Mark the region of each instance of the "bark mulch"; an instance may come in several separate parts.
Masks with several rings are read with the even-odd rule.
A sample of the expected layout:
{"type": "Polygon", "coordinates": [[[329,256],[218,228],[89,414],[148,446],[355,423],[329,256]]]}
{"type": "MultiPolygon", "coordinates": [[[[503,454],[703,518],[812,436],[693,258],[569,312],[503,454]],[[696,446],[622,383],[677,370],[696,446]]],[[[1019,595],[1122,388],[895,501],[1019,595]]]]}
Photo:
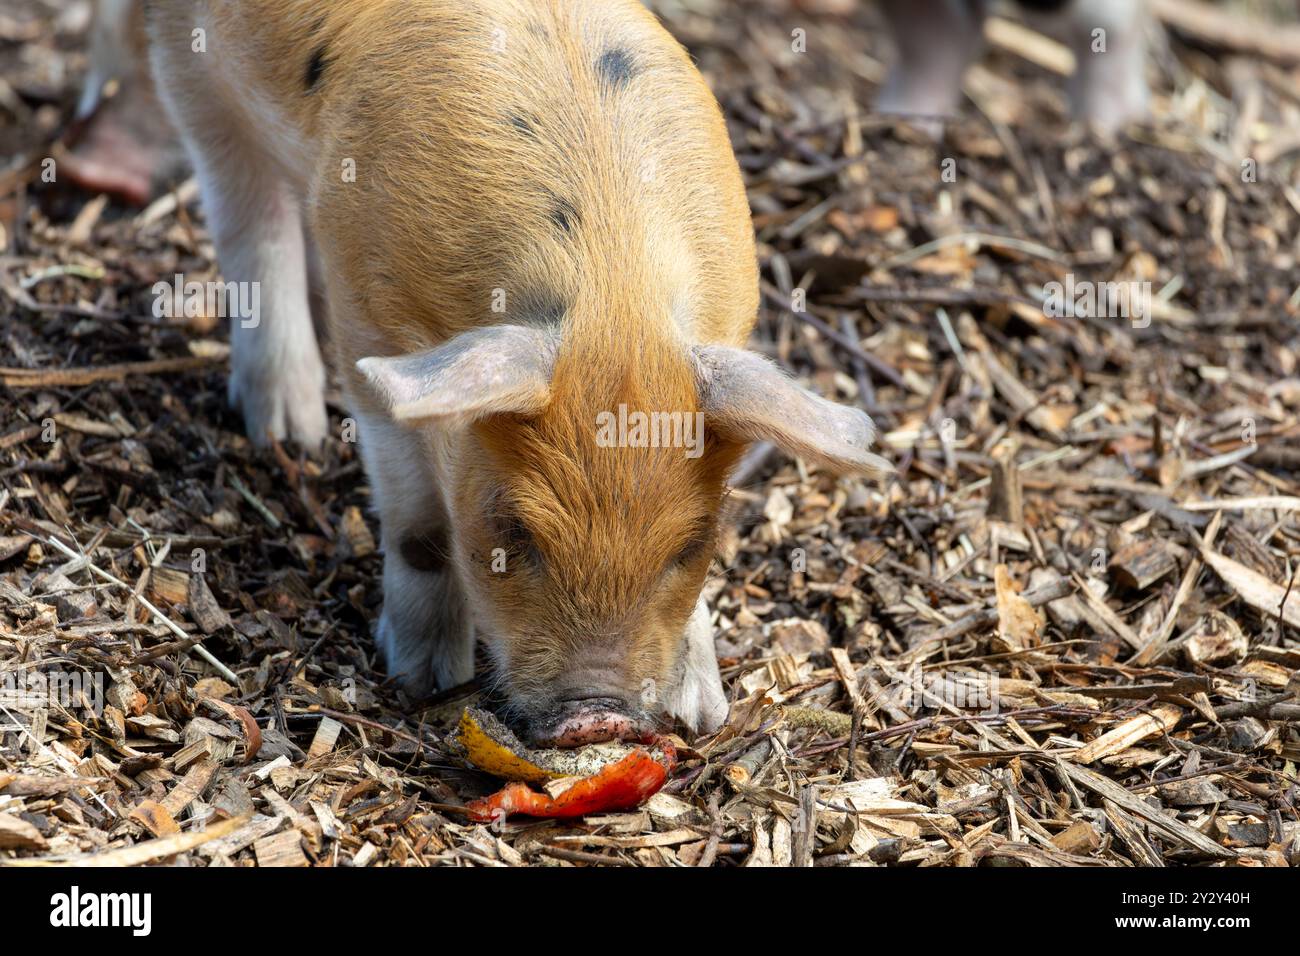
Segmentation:
{"type": "Polygon", "coordinates": [[[41,162],[68,125],[84,63],[86,6],[24,0],[0,19],[0,499],[0,864],[61,860],[184,865],[891,865],[1282,866],[1300,864],[1300,698],[1300,56],[1234,7],[1235,33],[1206,28],[1202,6],[1157,4],[1174,27],[1153,57],[1154,121],[1106,144],[1066,124],[1063,46],[999,21],[990,57],[971,72],[963,115],[937,144],[868,110],[889,53],[876,9],[837,0],[666,1],[655,5],[697,58],[725,109],[749,188],[762,257],[765,306],[754,343],[836,398],[870,410],[900,477],[886,487],[829,477],[760,449],[746,460],[707,588],[732,715],[720,734],[683,742],[677,773],[643,809],[580,820],[469,824],[459,808],[498,784],[455,763],[442,741],[478,685],[411,702],[386,681],[368,632],[381,600],[376,523],[344,409],[333,403],[335,437],[318,457],[252,450],[225,401],[226,334],[214,318],[154,316],[154,283],[216,277],[212,249],[191,191],[139,213],[40,179],[41,162]],[[1137,293],[1089,304],[1082,290],[1137,293]]]}

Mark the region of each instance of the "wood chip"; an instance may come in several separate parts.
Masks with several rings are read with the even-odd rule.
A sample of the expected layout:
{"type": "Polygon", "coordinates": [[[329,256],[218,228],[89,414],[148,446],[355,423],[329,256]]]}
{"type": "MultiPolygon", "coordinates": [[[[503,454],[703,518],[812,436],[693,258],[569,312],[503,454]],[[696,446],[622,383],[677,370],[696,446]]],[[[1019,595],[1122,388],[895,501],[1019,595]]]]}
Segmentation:
{"type": "Polygon", "coordinates": [[[300,836],[297,830],[290,829],[278,834],[261,838],[254,843],[254,849],[259,867],[269,868],[276,867],[304,867],[310,864],[302,850],[300,836]]]}
{"type": "Polygon", "coordinates": [[[1181,709],[1172,705],[1163,704],[1153,707],[1149,713],[1137,715],[1090,742],[1064,758],[1080,764],[1089,764],[1101,759],[1120,753],[1137,743],[1154,735],[1166,733],[1174,728],[1184,713],[1181,709]]]}

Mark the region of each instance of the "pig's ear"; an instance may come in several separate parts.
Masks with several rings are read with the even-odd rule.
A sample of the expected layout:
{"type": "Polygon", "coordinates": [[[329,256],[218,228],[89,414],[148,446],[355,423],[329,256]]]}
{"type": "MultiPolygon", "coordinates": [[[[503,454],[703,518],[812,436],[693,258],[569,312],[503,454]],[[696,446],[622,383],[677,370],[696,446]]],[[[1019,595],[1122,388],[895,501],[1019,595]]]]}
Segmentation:
{"type": "Polygon", "coordinates": [[[775,365],[755,352],[723,346],[702,346],[694,349],[701,404],[707,423],[721,435],[743,442],[767,440],[788,452],[838,472],[857,472],[881,478],[894,472],[892,464],[868,451],[876,433],[873,422],[863,411],[826,400],[801,387],[775,365]]]}
{"type": "Polygon", "coordinates": [[[516,325],[500,325],[466,332],[437,347],[401,356],[363,358],[356,365],[386,401],[393,419],[400,421],[461,416],[473,419],[501,413],[534,414],[547,405],[555,354],[555,339],[545,331],[516,325]]]}

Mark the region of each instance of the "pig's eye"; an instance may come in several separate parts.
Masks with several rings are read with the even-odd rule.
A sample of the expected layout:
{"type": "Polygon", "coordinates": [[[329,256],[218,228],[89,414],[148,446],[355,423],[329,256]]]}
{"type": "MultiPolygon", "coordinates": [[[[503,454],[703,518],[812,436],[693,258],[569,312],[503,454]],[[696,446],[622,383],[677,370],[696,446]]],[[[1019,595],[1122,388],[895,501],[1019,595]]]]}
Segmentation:
{"type": "Polygon", "coordinates": [[[677,554],[673,561],[674,565],[683,566],[693,563],[711,550],[715,543],[715,534],[712,525],[702,526],[694,532],[677,554]]]}
{"type": "Polygon", "coordinates": [[[540,563],[541,556],[532,533],[517,515],[506,514],[499,519],[499,536],[508,554],[526,559],[535,563],[540,563]]]}

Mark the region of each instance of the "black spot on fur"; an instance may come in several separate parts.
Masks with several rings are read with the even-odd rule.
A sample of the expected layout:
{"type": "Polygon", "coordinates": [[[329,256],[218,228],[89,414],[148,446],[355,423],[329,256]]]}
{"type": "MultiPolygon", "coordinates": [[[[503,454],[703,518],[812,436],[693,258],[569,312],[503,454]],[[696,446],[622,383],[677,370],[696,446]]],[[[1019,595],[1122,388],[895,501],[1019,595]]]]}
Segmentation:
{"type": "Polygon", "coordinates": [[[632,56],[625,48],[614,48],[603,53],[596,61],[596,70],[598,75],[613,88],[618,89],[627,85],[638,72],[638,68],[632,56]]]}
{"type": "Polygon", "coordinates": [[[580,221],[579,214],[571,202],[561,198],[556,198],[555,203],[549,215],[552,222],[566,233],[571,233],[580,221]]]}
{"type": "Polygon", "coordinates": [[[401,542],[399,549],[402,560],[415,570],[428,573],[444,570],[450,557],[448,539],[445,530],[440,529],[432,533],[406,536],[401,542]]]}
{"type": "Polygon", "coordinates": [[[322,77],[327,64],[326,55],[326,47],[322,45],[313,52],[307,64],[305,75],[305,88],[308,93],[314,91],[322,77]]]}
{"type": "Polygon", "coordinates": [[[536,131],[530,119],[522,114],[516,113],[512,113],[508,118],[508,122],[517,130],[530,137],[536,136],[536,131]]]}

